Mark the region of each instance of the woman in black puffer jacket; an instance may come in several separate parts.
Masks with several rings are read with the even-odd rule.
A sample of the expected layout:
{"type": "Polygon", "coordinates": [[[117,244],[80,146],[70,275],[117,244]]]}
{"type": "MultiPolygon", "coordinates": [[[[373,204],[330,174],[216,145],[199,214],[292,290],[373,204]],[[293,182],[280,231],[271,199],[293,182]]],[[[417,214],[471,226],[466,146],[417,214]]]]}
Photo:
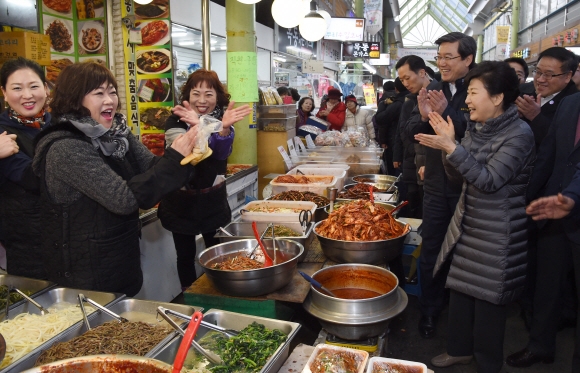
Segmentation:
{"type": "Polygon", "coordinates": [[[456,143],[451,118],[446,122],[438,113],[431,113],[429,119],[437,135],[418,134],[414,137],[423,145],[444,150],[447,154],[444,160],[446,169],[455,168],[463,177],[462,192],[439,255],[434,274],[450,255],[452,260],[446,286],[451,289],[447,352],[432,359],[432,365],[444,367],[459,363],[468,363],[474,354],[477,362],[477,371],[481,373],[498,373],[503,366],[503,344],[506,315],[506,305],[516,299],[523,291],[527,258],[527,219],[525,211],[525,194],[535,156],[534,138],[530,127],[520,119],[514,102],[518,95],[518,80],[514,70],[506,62],[483,62],[469,72],[465,79],[468,86],[466,103],[470,111],[466,134],[460,144],[456,143]]]}

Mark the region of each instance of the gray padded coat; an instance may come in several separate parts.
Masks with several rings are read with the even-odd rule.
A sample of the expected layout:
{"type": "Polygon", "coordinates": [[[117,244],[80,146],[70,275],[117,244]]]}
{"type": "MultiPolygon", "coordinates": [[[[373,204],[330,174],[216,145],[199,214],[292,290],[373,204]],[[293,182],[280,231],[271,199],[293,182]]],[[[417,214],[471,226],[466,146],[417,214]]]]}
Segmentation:
{"type": "Polygon", "coordinates": [[[436,264],[435,274],[451,254],[452,262],[446,283],[446,287],[498,305],[506,304],[517,298],[523,289],[527,260],[527,231],[525,207],[525,193],[531,174],[533,161],[535,156],[534,137],[529,125],[519,119],[516,106],[512,105],[506,112],[496,118],[487,121],[483,127],[469,120],[465,136],[452,154],[446,156],[445,166],[455,168],[464,178],[462,193],[451,221],[436,264]]]}

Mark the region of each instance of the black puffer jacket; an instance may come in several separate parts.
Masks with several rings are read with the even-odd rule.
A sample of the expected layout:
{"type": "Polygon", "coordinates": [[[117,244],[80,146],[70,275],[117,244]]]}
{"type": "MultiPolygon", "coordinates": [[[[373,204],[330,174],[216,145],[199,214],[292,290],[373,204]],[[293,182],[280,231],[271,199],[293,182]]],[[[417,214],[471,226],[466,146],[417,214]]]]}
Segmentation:
{"type": "Polygon", "coordinates": [[[151,208],[165,195],[179,188],[188,181],[193,166],[180,166],[183,156],[172,149],[167,149],[163,157],[154,157],[132,134],[128,134],[129,150],[122,162],[103,155],[91,145],[91,140],[69,122],[59,122],[39,136],[33,164],[35,173],[40,176],[43,205],[43,256],[49,279],[65,286],[84,289],[124,293],[131,297],[139,292],[142,284],[139,239],[140,226],[138,208],[151,208]]]}
{"type": "MultiPolygon", "coordinates": [[[[425,148],[426,161],[425,168],[425,173],[424,192],[440,196],[456,196],[460,194],[461,190],[461,183],[454,182],[447,177],[443,165],[442,158],[445,154],[441,150],[430,148],[425,148]]],[[[441,116],[446,119],[449,115],[453,121],[455,132],[456,140],[460,141],[463,137],[466,129],[467,120],[464,114],[469,112],[465,101],[467,94],[467,88],[462,77],[455,82],[456,92],[452,98],[448,82],[439,82],[433,81],[427,88],[428,91],[433,90],[442,90],[448,102],[448,106],[441,116]]],[[[430,124],[421,120],[421,115],[416,105],[405,128],[405,136],[415,142],[414,135],[420,133],[435,134],[430,124]]],[[[452,179],[456,180],[461,178],[456,176],[452,179]]]]}
{"type": "Polygon", "coordinates": [[[405,135],[405,128],[412,112],[417,103],[417,95],[413,94],[407,94],[401,110],[397,132],[397,137],[395,143],[393,159],[394,162],[402,162],[402,181],[408,183],[417,184],[417,167],[415,161],[415,145],[420,146],[405,135]]]}
{"type": "MultiPolygon", "coordinates": [[[[5,131],[11,134],[17,135],[18,153],[0,160],[0,223],[1,239],[6,249],[8,273],[15,275],[40,279],[46,279],[47,277],[41,256],[41,227],[43,223],[40,216],[39,185],[37,176],[32,171],[32,159],[34,151],[33,139],[41,130],[24,126],[10,119],[7,110],[0,115],[0,133],[5,131]]],[[[45,129],[49,124],[51,115],[47,113],[45,117],[45,129]]]]}
{"type": "Polygon", "coordinates": [[[465,136],[454,152],[446,157],[446,169],[453,169],[462,175],[464,181],[461,195],[437,260],[435,271],[439,270],[451,254],[452,260],[446,286],[452,289],[495,304],[503,305],[515,300],[522,291],[525,279],[527,258],[527,223],[525,194],[531,174],[535,155],[534,136],[529,126],[519,118],[516,105],[512,105],[508,110],[498,117],[487,121],[482,127],[470,121],[465,136]]]}
{"type": "Polygon", "coordinates": [[[408,91],[397,93],[390,104],[387,105],[385,101],[380,102],[375,116],[375,120],[377,124],[379,137],[377,142],[380,144],[385,144],[390,148],[394,147],[398,124],[399,122],[399,118],[405,97],[408,91]]]}

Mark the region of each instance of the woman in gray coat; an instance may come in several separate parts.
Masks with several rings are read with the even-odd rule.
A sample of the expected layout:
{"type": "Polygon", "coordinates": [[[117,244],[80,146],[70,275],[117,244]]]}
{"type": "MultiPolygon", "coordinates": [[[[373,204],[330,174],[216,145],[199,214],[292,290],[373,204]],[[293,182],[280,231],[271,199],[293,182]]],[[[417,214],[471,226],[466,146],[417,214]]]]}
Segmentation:
{"type": "Polygon", "coordinates": [[[468,89],[466,103],[469,109],[469,120],[466,133],[460,144],[455,141],[454,128],[450,118],[446,121],[436,112],[430,113],[429,120],[437,135],[418,134],[414,137],[423,145],[444,150],[446,168],[453,167],[464,177],[462,193],[450,224],[435,267],[435,274],[449,256],[453,259],[445,287],[451,288],[450,298],[447,352],[432,359],[433,366],[444,367],[459,363],[468,364],[475,355],[478,373],[498,373],[503,366],[503,344],[506,315],[506,304],[517,298],[523,289],[526,264],[526,232],[525,192],[531,173],[534,156],[534,138],[530,127],[520,119],[514,102],[518,95],[518,80],[514,70],[505,62],[483,62],[468,73],[465,79],[468,89]]]}

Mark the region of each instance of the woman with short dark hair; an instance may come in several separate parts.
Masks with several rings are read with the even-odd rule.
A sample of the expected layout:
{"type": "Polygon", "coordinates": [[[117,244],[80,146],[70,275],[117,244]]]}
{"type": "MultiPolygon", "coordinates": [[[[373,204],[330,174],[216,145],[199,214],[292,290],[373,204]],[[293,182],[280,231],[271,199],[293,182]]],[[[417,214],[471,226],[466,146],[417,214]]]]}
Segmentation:
{"type": "Polygon", "coordinates": [[[139,210],[152,208],[167,194],[182,187],[193,173],[193,167],[179,165],[182,159],[192,153],[197,135],[197,129],[178,137],[162,157],[154,156],[129,130],[125,116],[117,112],[120,107],[115,78],[107,68],[95,63],[86,62],[70,65],[59,74],[53,93],[53,100],[49,103],[56,121],[38,136],[33,163],[34,172],[40,177],[40,190],[43,203],[42,216],[42,256],[48,279],[66,287],[124,293],[133,297],[141,289],[143,278],[140,262],[139,236],[140,232],[139,210]]]}
{"type": "Polygon", "coordinates": [[[437,135],[418,134],[414,137],[423,145],[447,152],[444,163],[447,170],[453,166],[463,177],[462,193],[451,221],[435,267],[435,274],[451,255],[452,262],[445,286],[451,289],[449,313],[447,352],[432,359],[432,364],[440,368],[459,363],[468,364],[475,355],[479,373],[498,373],[503,366],[503,346],[506,316],[506,305],[519,297],[523,290],[527,263],[527,223],[525,194],[535,155],[534,137],[530,127],[519,117],[517,107],[514,103],[519,93],[519,82],[515,72],[507,63],[486,61],[479,64],[467,74],[464,83],[468,85],[466,103],[469,109],[469,119],[465,135],[460,144],[456,142],[452,120],[448,117],[446,121],[436,112],[429,113],[430,123],[437,135]]]}
{"type": "Polygon", "coordinates": [[[34,149],[33,140],[38,134],[50,125],[51,115],[45,110],[48,94],[48,89],[44,71],[36,62],[21,57],[5,62],[0,70],[0,84],[7,108],[0,116],[0,140],[4,145],[5,156],[0,156],[0,209],[0,239],[6,251],[8,273],[21,276],[43,279],[47,277],[41,257],[41,237],[40,232],[42,224],[38,185],[38,179],[31,168],[34,149]]]}
{"type": "Polygon", "coordinates": [[[188,287],[196,280],[195,261],[197,249],[195,236],[201,233],[206,248],[216,245],[220,241],[214,237],[217,228],[227,225],[231,220],[231,210],[229,206],[225,180],[216,181],[217,175],[225,175],[227,168],[227,159],[231,153],[235,134],[233,124],[248,115],[251,110],[249,106],[245,105],[234,108],[234,101],[230,102],[230,97],[215,71],[200,69],[192,73],[182,88],[180,98],[181,105],[177,105],[165,123],[166,139],[168,145],[191,128],[197,126],[200,115],[207,115],[222,121],[223,129],[218,133],[214,133],[210,136],[208,145],[213,153],[206,159],[195,166],[195,177],[181,189],[165,197],[161,202],[158,209],[158,215],[164,228],[172,232],[177,255],[177,269],[182,288],[188,287]]]}

